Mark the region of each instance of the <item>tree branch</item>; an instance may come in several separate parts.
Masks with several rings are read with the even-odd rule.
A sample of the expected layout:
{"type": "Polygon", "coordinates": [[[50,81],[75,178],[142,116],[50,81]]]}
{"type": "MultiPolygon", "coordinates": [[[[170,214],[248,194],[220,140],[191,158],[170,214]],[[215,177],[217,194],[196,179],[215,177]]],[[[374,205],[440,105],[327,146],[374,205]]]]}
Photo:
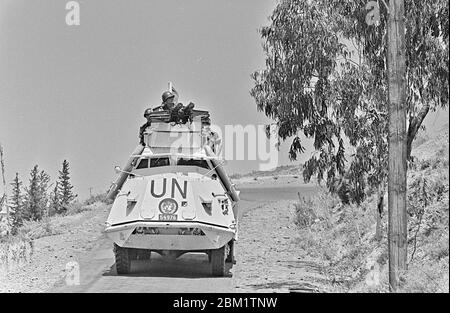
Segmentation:
{"type": "Polygon", "coordinates": [[[430,104],[425,104],[421,109],[417,115],[417,116],[411,119],[410,122],[408,129],[407,140],[407,159],[411,159],[412,143],[424,119],[428,113],[430,109],[430,104]]]}

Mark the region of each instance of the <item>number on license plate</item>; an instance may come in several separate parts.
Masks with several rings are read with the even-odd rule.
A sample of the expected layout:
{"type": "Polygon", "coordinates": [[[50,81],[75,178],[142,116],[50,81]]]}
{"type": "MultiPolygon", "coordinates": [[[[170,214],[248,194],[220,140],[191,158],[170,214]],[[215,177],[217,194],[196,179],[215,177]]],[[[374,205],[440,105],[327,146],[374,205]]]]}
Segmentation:
{"type": "Polygon", "coordinates": [[[166,221],[173,221],[177,220],[177,215],[173,214],[159,214],[159,220],[166,221]]]}

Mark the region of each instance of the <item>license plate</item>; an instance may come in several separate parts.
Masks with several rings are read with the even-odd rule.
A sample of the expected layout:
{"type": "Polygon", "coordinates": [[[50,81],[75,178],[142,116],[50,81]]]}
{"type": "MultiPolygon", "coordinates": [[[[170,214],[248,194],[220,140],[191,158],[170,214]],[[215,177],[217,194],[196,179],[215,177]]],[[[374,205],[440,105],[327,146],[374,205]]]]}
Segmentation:
{"type": "Polygon", "coordinates": [[[159,214],[159,220],[164,221],[176,221],[177,219],[177,215],[173,214],[159,214]]]}

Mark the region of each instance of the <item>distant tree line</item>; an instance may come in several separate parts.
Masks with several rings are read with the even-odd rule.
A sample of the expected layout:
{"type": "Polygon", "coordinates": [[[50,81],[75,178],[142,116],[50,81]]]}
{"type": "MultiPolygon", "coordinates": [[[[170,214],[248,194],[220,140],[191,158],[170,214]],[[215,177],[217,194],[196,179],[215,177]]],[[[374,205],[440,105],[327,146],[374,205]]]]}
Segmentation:
{"type": "Polygon", "coordinates": [[[73,187],[70,181],[69,162],[65,159],[62,164],[62,168],[59,172],[59,176],[57,180],[54,184],[50,184],[50,176],[43,170],[39,170],[38,165],[34,166],[30,173],[29,182],[27,187],[23,187],[23,183],[20,179],[17,172],[14,179],[11,184],[12,188],[12,194],[9,200],[11,232],[14,236],[26,220],[36,221],[40,221],[46,216],[51,216],[57,214],[62,214],[66,213],[70,205],[77,196],[73,192],[73,187]]]}

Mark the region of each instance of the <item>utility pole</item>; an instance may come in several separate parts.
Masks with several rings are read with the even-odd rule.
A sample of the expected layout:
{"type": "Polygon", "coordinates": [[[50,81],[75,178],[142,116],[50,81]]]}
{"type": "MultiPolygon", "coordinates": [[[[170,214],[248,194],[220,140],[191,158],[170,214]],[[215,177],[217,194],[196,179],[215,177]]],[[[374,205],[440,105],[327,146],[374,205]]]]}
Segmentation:
{"type": "Polygon", "coordinates": [[[406,72],[405,55],[405,37],[404,4],[404,0],[389,0],[389,7],[388,30],[388,74],[389,96],[389,157],[388,162],[389,166],[388,185],[389,231],[388,235],[389,255],[389,276],[390,290],[395,293],[398,289],[400,281],[400,273],[406,269],[407,253],[407,230],[406,197],[407,149],[406,126],[406,101],[405,76],[406,72]]]}

